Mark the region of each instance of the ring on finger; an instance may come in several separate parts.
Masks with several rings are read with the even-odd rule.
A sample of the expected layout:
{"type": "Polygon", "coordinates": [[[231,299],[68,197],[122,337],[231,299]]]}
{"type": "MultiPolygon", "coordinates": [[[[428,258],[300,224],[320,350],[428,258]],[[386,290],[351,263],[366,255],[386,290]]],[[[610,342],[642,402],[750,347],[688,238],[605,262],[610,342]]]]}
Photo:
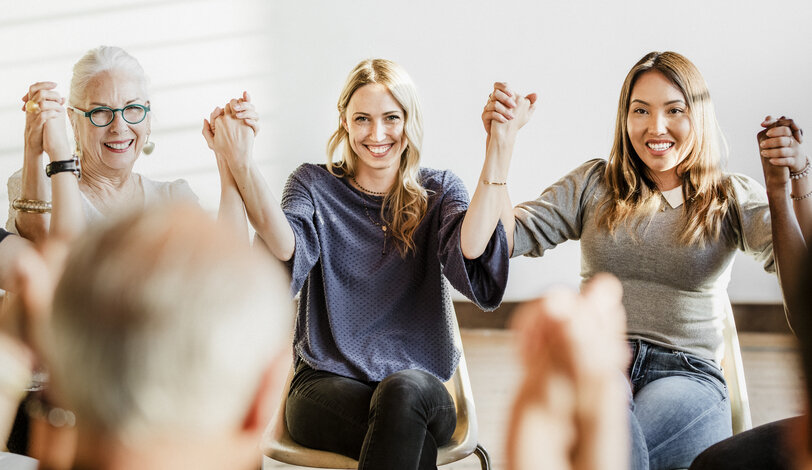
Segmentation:
{"type": "Polygon", "coordinates": [[[34,113],[40,111],[40,104],[32,100],[30,100],[26,102],[25,108],[26,112],[34,113]]]}

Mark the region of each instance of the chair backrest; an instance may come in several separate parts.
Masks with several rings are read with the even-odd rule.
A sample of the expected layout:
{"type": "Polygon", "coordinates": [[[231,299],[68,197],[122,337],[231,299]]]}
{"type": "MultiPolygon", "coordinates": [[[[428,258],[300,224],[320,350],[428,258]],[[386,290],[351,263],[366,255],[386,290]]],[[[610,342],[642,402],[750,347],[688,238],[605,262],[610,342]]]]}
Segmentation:
{"type": "Polygon", "coordinates": [[[752,422],[748,395],[745,380],[744,370],[739,341],[732,310],[728,308],[727,313],[723,321],[723,334],[724,352],[720,363],[728,388],[731,406],[732,424],[733,435],[752,428],[752,422]]]}
{"type": "MultiPolygon", "coordinates": [[[[300,445],[293,440],[288,431],[285,419],[285,409],[287,396],[294,370],[291,366],[279,405],[264,433],[261,442],[261,449],[264,455],[280,462],[307,467],[341,469],[357,469],[358,462],[351,458],[335,453],[308,448],[300,445]]],[[[457,423],[450,442],[438,449],[437,465],[444,465],[460,460],[475,452],[477,445],[477,420],[465,358],[463,351],[455,374],[445,384],[455,403],[457,415],[457,423]]],[[[460,341],[459,345],[462,352],[460,341]]]]}

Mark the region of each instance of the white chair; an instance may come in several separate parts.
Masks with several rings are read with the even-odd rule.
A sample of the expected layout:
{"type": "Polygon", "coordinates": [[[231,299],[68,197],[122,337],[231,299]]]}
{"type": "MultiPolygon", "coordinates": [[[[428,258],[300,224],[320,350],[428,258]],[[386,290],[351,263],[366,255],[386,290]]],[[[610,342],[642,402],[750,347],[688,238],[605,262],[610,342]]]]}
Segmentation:
{"type": "Polygon", "coordinates": [[[752,422],[748,395],[745,380],[744,370],[739,341],[732,310],[728,309],[723,324],[723,336],[724,350],[720,365],[727,383],[731,406],[732,428],[734,435],[752,428],[752,422]]]}
{"type": "MultiPolygon", "coordinates": [[[[464,354],[455,373],[445,385],[454,400],[457,412],[457,424],[450,441],[438,449],[437,465],[444,465],[460,460],[472,454],[478,457],[483,470],[490,470],[490,459],[486,449],[477,443],[477,425],[475,409],[464,354]]],[[[265,456],[280,462],[307,467],[341,469],[356,469],[358,464],[356,460],[339,454],[305,447],[298,444],[289,435],[285,419],[285,409],[287,394],[293,374],[291,367],[279,407],[264,433],[261,444],[261,449],[265,456]]]]}

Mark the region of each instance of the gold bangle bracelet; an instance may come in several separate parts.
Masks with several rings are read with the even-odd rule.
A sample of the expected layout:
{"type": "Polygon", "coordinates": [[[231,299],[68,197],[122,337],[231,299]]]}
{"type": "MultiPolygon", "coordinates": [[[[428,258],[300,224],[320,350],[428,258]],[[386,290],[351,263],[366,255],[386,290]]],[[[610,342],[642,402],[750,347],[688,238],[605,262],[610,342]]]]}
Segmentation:
{"type": "Polygon", "coordinates": [[[481,180],[483,184],[490,185],[500,186],[504,186],[507,185],[507,182],[497,182],[485,180],[481,180]]]}
{"type": "Polygon", "coordinates": [[[17,198],[12,203],[12,208],[20,212],[40,214],[46,213],[50,213],[52,209],[52,204],[50,201],[36,200],[17,198]]]}

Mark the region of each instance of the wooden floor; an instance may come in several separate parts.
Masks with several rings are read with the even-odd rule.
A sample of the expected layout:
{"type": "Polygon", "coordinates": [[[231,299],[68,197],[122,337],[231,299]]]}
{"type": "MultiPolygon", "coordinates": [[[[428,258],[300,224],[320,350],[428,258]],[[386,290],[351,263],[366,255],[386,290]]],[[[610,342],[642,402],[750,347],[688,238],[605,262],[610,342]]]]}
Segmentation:
{"type": "MultiPolygon", "coordinates": [[[[506,425],[507,410],[512,400],[512,394],[519,379],[520,370],[514,359],[513,336],[509,330],[470,329],[461,331],[478,415],[480,442],[490,453],[493,469],[504,469],[504,444],[503,431],[506,425]]],[[[790,335],[756,333],[740,333],[740,340],[753,421],[754,425],[800,414],[802,410],[802,380],[798,364],[796,344],[790,335]]],[[[452,470],[472,470],[480,468],[478,459],[473,455],[461,461],[441,468],[452,470]]],[[[274,462],[266,458],[264,469],[290,469],[301,468],[274,462]]]]}

